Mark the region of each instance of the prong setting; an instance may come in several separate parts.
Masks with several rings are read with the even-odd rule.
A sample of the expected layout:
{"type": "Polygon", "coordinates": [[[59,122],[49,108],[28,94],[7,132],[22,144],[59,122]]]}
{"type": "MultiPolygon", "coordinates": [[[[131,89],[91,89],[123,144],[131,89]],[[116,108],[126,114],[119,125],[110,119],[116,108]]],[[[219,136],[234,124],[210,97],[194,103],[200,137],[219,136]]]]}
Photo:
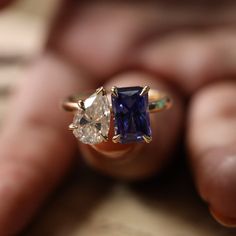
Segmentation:
{"type": "Polygon", "coordinates": [[[106,94],[106,89],[105,91],[104,87],[101,87],[96,90],[96,94],[98,94],[102,93],[103,96],[107,95],[106,94]]]}
{"type": "Polygon", "coordinates": [[[102,134],[101,135],[106,143],[107,141],[108,143],[108,136],[106,136],[102,134]]]}
{"type": "Polygon", "coordinates": [[[114,86],[111,88],[111,92],[112,96],[118,97],[118,93],[117,88],[118,87],[114,86]]]}
{"type": "Polygon", "coordinates": [[[120,138],[121,138],[120,134],[113,136],[112,140],[114,144],[115,143],[119,143],[120,142],[120,138]]]}
{"type": "Polygon", "coordinates": [[[72,123],[73,124],[70,124],[68,128],[69,128],[70,131],[72,131],[76,129],[78,129],[78,125],[77,127],[76,125],[72,123]]]}
{"type": "Polygon", "coordinates": [[[140,94],[140,96],[144,96],[145,95],[149,92],[150,88],[149,86],[144,86],[140,94]]]}
{"type": "Polygon", "coordinates": [[[85,111],[85,107],[84,102],[83,100],[79,100],[78,103],[79,110],[80,109],[82,110],[85,111]]]}
{"type": "Polygon", "coordinates": [[[142,136],[143,140],[147,143],[150,143],[152,141],[152,137],[150,136],[144,135],[142,136]]]}

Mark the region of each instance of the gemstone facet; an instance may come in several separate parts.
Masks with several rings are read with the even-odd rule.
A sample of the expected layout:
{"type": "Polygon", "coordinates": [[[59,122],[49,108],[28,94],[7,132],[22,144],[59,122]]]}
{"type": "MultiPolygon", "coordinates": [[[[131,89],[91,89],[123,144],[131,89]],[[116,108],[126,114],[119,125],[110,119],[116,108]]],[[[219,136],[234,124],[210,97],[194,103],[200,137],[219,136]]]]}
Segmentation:
{"type": "Polygon", "coordinates": [[[101,92],[99,93],[96,92],[90,96],[90,97],[83,101],[83,109],[79,109],[75,115],[72,126],[74,126],[73,133],[80,141],[86,144],[95,144],[100,143],[106,140],[108,136],[110,125],[110,107],[109,102],[106,95],[101,92]]]}
{"type": "Polygon", "coordinates": [[[136,142],[147,141],[142,137],[151,137],[151,131],[149,114],[148,109],[148,92],[142,95],[141,94],[143,87],[137,87],[131,87],[117,88],[113,89],[112,98],[112,105],[114,114],[115,132],[115,136],[119,138],[119,142],[124,143],[136,142]]]}

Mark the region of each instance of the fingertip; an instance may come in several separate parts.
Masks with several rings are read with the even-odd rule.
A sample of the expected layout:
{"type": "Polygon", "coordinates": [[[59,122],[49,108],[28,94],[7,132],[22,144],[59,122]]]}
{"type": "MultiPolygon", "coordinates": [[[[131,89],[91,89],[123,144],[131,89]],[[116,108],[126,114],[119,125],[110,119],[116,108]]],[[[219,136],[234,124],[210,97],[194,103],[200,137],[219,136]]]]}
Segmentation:
{"type": "Polygon", "coordinates": [[[204,161],[201,162],[197,168],[196,178],[198,187],[200,194],[210,207],[208,207],[213,217],[221,224],[228,227],[236,227],[236,188],[235,190],[236,182],[236,175],[235,171],[236,167],[236,155],[232,153],[230,154],[229,149],[221,149],[209,151],[204,157],[204,161]]]}
{"type": "Polygon", "coordinates": [[[143,144],[132,143],[128,144],[115,143],[111,140],[114,135],[114,128],[113,121],[111,121],[111,125],[109,134],[108,141],[93,145],[89,145],[81,143],[79,143],[79,148],[86,163],[93,168],[99,171],[103,174],[126,180],[132,180],[137,178],[137,173],[130,170],[131,171],[120,170],[120,166],[124,165],[124,163],[129,162],[136,156],[136,152],[142,149],[143,144]]]}
{"type": "Polygon", "coordinates": [[[236,218],[236,171],[235,173],[236,168],[235,129],[236,125],[235,120],[235,83],[232,81],[224,81],[224,82],[213,84],[206,87],[196,94],[191,104],[190,110],[188,130],[188,142],[190,154],[190,159],[192,168],[195,178],[197,187],[201,196],[210,206],[216,219],[223,224],[230,224],[229,219],[233,219],[236,218]]]}
{"type": "Polygon", "coordinates": [[[235,218],[227,217],[222,215],[211,207],[209,207],[209,210],[212,216],[217,222],[226,227],[232,228],[236,228],[236,216],[235,218]]]}
{"type": "Polygon", "coordinates": [[[135,147],[137,145],[133,144],[129,144],[123,145],[119,143],[113,143],[112,141],[108,141],[103,143],[91,146],[87,146],[85,147],[89,147],[95,150],[100,154],[104,156],[104,158],[115,160],[122,160],[126,154],[127,154],[132,151],[135,147]]]}

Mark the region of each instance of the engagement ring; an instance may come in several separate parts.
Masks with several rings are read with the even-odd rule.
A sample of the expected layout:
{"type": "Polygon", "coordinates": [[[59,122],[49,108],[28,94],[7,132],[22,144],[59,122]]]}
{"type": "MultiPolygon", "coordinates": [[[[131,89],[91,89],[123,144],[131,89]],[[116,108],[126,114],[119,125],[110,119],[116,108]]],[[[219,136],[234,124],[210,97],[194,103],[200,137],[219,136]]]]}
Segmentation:
{"type": "Polygon", "coordinates": [[[111,120],[114,121],[114,134],[112,140],[115,143],[121,143],[123,144],[135,142],[143,142],[150,143],[152,139],[152,135],[149,114],[155,112],[159,112],[170,108],[172,104],[171,99],[165,94],[154,89],[150,89],[149,86],[137,86],[133,87],[113,87],[109,93],[106,92],[105,88],[101,87],[96,90],[93,94],[89,93],[81,93],[75,96],[72,96],[66,99],[63,103],[63,107],[66,111],[70,111],[75,113],[73,121],[69,126],[76,138],[80,140],[82,143],[94,145],[108,140],[110,129],[111,120]]]}

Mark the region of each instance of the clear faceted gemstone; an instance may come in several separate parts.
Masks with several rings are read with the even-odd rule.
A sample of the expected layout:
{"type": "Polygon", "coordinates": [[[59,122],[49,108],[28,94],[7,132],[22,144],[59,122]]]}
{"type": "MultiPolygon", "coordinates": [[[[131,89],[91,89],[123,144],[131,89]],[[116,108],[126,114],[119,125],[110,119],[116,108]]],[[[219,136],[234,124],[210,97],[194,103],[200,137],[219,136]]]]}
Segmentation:
{"type": "Polygon", "coordinates": [[[73,131],[74,135],[82,142],[88,144],[95,144],[100,143],[104,141],[104,137],[108,136],[110,125],[110,109],[109,102],[106,95],[102,95],[102,93],[97,94],[95,93],[88,98],[84,101],[85,110],[79,110],[74,117],[73,124],[79,127],[73,131]]]}

